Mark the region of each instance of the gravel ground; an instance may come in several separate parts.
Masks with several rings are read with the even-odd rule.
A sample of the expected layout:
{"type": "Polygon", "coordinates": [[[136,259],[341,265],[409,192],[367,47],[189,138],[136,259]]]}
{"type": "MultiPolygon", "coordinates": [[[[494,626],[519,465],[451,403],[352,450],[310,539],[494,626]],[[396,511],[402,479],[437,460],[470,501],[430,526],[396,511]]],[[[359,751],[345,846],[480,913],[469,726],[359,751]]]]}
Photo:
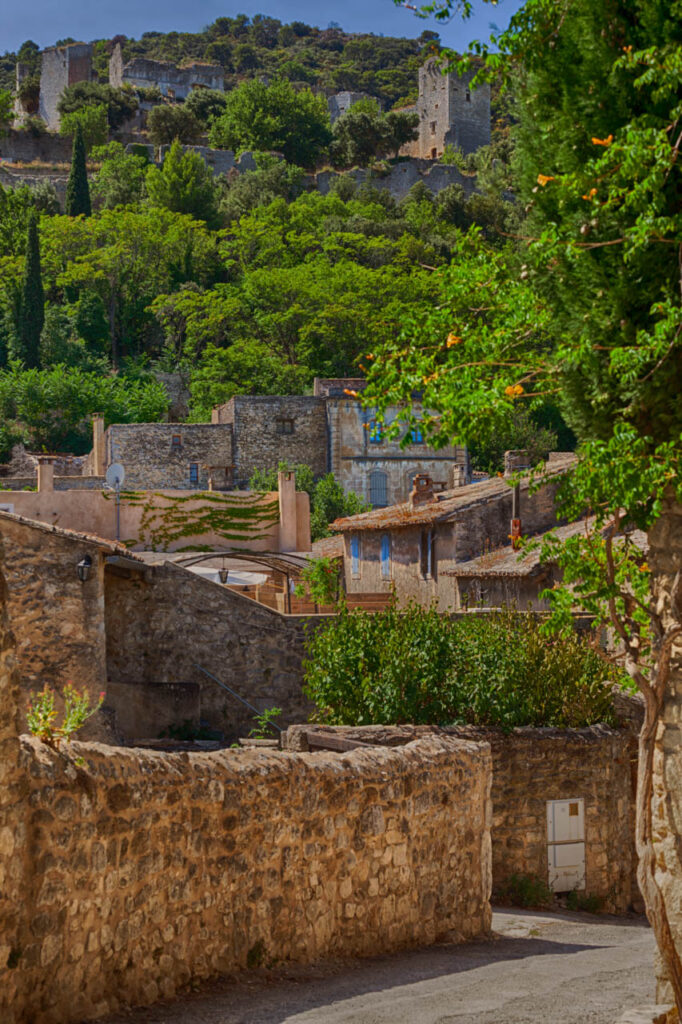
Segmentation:
{"type": "Polygon", "coordinates": [[[259,972],[209,984],[170,1003],[110,1016],[101,1024],[541,1024],[614,1024],[629,1008],[653,1003],[653,935],[643,919],[573,914],[548,914],[506,909],[494,913],[494,938],[461,945],[442,945],[389,956],[259,972]]]}

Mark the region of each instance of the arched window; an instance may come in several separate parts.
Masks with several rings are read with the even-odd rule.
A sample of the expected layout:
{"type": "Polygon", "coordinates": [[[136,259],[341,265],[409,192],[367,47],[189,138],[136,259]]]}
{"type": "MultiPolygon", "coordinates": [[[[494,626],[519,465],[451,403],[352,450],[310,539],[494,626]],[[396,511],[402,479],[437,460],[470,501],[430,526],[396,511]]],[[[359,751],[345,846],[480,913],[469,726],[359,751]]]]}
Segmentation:
{"type": "Polygon", "coordinates": [[[384,507],[388,504],[387,495],[387,473],[380,470],[373,470],[370,474],[370,489],[369,500],[373,507],[384,507]]]}

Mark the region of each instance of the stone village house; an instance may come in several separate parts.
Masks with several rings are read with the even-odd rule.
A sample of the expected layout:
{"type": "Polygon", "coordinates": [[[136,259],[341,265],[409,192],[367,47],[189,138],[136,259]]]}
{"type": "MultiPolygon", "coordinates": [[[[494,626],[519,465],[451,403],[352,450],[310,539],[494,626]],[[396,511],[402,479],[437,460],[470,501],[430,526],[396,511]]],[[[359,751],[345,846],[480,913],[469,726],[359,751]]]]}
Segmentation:
{"type": "MultiPolygon", "coordinates": [[[[428,445],[418,427],[411,429],[407,445],[401,446],[402,438],[388,439],[382,427],[354,394],[366,385],[363,379],[315,379],[313,396],[261,396],[239,395],[213,410],[212,423],[111,424],[105,431],[101,418],[95,418],[93,450],[84,467],[84,475],[103,475],[113,462],[124,465],[127,487],[146,489],[159,487],[224,490],[244,488],[255,471],[275,468],[280,460],[310,465],[316,479],[330,471],[346,491],[354,491],[379,509],[407,499],[416,475],[427,472],[443,491],[471,480],[467,448],[452,446],[437,450],[428,445]]],[[[397,416],[398,409],[388,409],[387,423],[397,416]]],[[[413,410],[419,418],[422,406],[415,398],[413,410]]]]}
{"type": "MultiPolygon", "coordinates": [[[[425,606],[435,605],[442,612],[462,608],[462,585],[456,574],[459,568],[498,548],[509,547],[513,494],[507,478],[497,477],[441,492],[436,491],[429,476],[418,477],[409,501],[390,507],[336,520],[331,528],[343,538],[344,585],[348,594],[395,594],[399,605],[414,600],[425,606]]],[[[539,534],[557,526],[555,496],[560,476],[575,458],[571,453],[552,453],[547,464],[546,481],[540,489],[531,494],[527,478],[520,483],[520,514],[523,535],[539,534]]]]}
{"type": "MultiPolygon", "coordinates": [[[[455,588],[454,608],[464,610],[475,607],[497,608],[508,607],[538,611],[549,610],[550,601],[540,596],[543,591],[551,588],[562,579],[561,570],[555,562],[541,560],[540,546],[521,552],[508,544],[471,559],[456,563],[452,568],[443,570],[442,576],[453,578],[455,588]]],[[[551,533],[556,539],[562,542],[573,536],[586,533],[591,529],[592,520],[582,519],[563,526],[552,528],[551,533]]],[[[636,529],[628,536],[644,554],[648,546],[646,534],[636,529]]],[[[542,533],[531,538],[538,545],[542,540],[542,533]]]]}

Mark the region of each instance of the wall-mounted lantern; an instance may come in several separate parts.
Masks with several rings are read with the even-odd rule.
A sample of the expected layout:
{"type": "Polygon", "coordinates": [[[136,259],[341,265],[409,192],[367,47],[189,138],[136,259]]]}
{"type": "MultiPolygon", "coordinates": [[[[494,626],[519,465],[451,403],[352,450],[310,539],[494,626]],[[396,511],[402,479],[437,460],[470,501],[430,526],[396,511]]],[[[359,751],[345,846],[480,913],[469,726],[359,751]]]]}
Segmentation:
{"type": "Polygon", "coordinates": [[[83,584],[85,582],[89,579],[92,566],[92,558],[87,554],[77,565],[77,571],[79,579],[83,584]]]}
{"type": "Polygon", "coordinates": [[[221,584],[225,585],[228,580],[228,569],[223,567],[224,568],[219,568],[218,572],[221,584]]]}

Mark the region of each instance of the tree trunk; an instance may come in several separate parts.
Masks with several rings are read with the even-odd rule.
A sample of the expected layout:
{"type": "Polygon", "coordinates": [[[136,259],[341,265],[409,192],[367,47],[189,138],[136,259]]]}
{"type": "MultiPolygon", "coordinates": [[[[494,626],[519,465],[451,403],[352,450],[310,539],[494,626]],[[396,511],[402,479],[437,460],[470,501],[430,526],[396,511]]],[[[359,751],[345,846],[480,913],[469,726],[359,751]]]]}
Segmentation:
{"type": "Polygon", "coordinates": [[[26,902],[24,865],[29,843],[26,824],[26,810],[19,759],[19,689],[14,657],[14,640],[9,628],[4,573],[4,545],[0,537],[0,1020],[5,1024],[13,1024],[17,1018],[15,1009],[23,983],[19,971],[14,970],[22,954],[25,937],[22,933],[22,909],[26,902]]]}
{"type": "Polygon", "coordinates": [[[638,880],[658,945],[660,962],[657,966],[658,1002],[674,1002],[682,1010],[682,634],[676,632],[681,625],[680,604],[682,569],[682,507],[670,494],[664,501],[661,515],[649,533],[649,564],[651,571],[654,610],[660,623],[662,637],[674,635],[668,644],[659,647],[650,693],[645,692],[646,714],[640,738],[637,805],[637,850],[639,858],[638,880]]]}

